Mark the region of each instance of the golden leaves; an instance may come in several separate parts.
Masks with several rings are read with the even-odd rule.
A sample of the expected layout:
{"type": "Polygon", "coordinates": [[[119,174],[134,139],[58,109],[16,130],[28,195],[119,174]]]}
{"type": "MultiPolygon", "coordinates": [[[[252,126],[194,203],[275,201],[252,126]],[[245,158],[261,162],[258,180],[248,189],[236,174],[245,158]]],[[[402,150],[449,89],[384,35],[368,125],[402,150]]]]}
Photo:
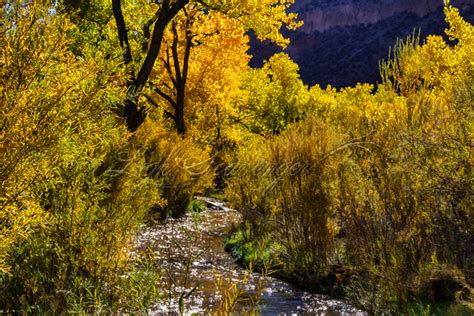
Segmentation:
{"type": "Polygon", "coordinates": [[[302,22],[297,21],[297,15],[293,13],[288,13],[287,10],[294,2],[294,0],[209,0],[205,1],[195,1],[198,2],[204,2],[207,6],[213,10],[219,11],[241,23],[246,30],[252,30],[259,40],[263,40],[267,39],[273,41],[284,48],[288,43],[288,39],[283,37],[280,31],[283,27],[292,30],[300,26],[302,22]]]}

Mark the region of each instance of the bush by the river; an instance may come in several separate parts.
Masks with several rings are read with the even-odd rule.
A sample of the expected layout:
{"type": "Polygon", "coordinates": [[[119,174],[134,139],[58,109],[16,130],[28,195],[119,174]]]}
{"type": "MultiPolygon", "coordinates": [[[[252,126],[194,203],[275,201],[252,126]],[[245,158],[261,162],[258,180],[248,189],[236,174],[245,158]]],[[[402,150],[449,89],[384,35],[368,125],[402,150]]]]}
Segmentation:
{"type": "Polygon", "coordinates": [[[417,306],[443,302],[456,302],[472,307],[474,279],[473,231],[472,134],[474,75],[472,57],[474,42],[474,28],[460,17],[457,10],[447,7],[446,14],[450,27],[447,31],[451,41],[447,42],[438,36],[430,36],[426,43],[419,44],[415,37],[397,45],[390,60],[380,65],[384,82],[377,87],[362,85],[341,90],[312,88],[310,92],[314,114],[291,126],[287,132],[269,139],[258,138],[251,145],[241,149],[236,159],[240,164],[226,191],[234,207],[242,212],[247,226],[233,242],[234,248],[248,250],[251,242],[266,240],[273,254],[265,256],[282,263],[285,273],[294,279],[321,286],[327,284],[341,289],[356,302],[368,310],[409,312],[417,306]]]}

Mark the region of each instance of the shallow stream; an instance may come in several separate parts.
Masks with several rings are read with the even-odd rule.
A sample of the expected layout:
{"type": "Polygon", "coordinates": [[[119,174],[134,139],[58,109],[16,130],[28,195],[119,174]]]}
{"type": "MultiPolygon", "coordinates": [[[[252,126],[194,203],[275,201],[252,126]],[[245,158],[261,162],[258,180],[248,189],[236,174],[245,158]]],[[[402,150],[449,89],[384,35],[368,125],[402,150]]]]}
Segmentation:
{"type": "MultiPolygon", "coordinates": [[[[163,223],[148,227],[143,227],[136,239],[136,251],[140,253],[147,249],[151,252],[158,266],[165,270],[162,274],[162,287],[169,293],[162,303],[154,306],[150,311],[151,315],[176,314],[179,310],[179,298],[182,293],[188,293],[196,286],[195,291],[184,300],[185,315],[193,314],[206,315],[215,312],[221,299],[221,293],[220,288],[232,282],[237,284],[251,294],[263,283],[262,294],[259,306],[259,310],[262,315],[364,315],[367,314],[345,302],[322,295],[307,293],[290,284],[271,277],[262,278],[260,274],[247,272],[243,267],[235,263],[233,258],[224,248],[224,241],[233,225],[237,225],[240,221],[239,214],[235,211],[227,208],[218,200],[206,199],[209,208],[200,214],[188,215],[180,219],[171,219],[163,223]]],[[[235,309],[237,314],[249,308],[249,300],[240,300],[235,309]]]]}

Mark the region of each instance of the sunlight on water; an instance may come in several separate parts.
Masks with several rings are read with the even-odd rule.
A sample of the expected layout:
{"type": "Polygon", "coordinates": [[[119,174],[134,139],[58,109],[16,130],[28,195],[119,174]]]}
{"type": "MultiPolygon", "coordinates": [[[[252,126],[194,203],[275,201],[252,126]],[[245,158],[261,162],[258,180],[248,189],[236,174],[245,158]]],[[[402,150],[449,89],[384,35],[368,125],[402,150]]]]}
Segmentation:
{"type": "MultiPolygon", "coordinates": [[[[148,248],[152,249],[154,257],[158,263],[166,272],[162,273],[162,288],[168,289],[170,295],[161,303],[156,305],[150,310],[150,314],[174,313],[179,311],[179,298],[181,293],[189,293],[195,286],[200,285],[185,301],[185,314],[207,314],[215,309],[220,299],[217,289],[216,281],[219,277],[223,278],[228,282],[242,282],[246,272],[240,265],[236,264],[230,254],[224,250],[224,240],[232,226],[239,223],[239,215],[236,211],[226,208],[221,204],[215,204],[214,210],[209,209],[198,215],[188,215],[181,219],[169,219],[164,224],[160,224],[150,227],[143,227],[136,239],[135,251],[139,254],[148,248]]],[[[335,300],[323,295],[307,293],[285,282],[268,276],[265,280],[260,312],[264,315],[366,315],[366,313],[340,300],[335,300]]],[[[255,290],[261,277],[258,273],[252,273],[244,288],[250,295],[255,290]]],[[[248,309],[244,302],[239,302],[238,311],[248,309]]]]}

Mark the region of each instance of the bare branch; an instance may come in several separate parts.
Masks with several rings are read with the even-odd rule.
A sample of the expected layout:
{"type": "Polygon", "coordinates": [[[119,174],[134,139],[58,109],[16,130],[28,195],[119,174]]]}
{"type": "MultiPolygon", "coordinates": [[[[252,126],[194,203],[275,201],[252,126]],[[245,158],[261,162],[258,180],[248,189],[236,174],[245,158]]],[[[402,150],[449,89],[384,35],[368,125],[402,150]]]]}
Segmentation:
{"type": "Polygon", "coordinates": [[[172,97],[162,91],[157,87],[155,87],[154,90],[155,92],[167,101],[168,101],[173,108],[176,108],[176,103],[172,97]]]}
{"type": "Polygon", "coordinates": [[[159,109],[163,110],[164,115],[169,118],[175,120],[175,116],[170,112],[162,107],[157,103],[154,101],[152,97],[147,94],[143,94],[150,104],[152,104],[155,108],[159,108],[159,109]]]}
{"type": "Polygon", "coordinates": [[[113,13],[116,21],[120,45],[123,51],[123,56],[125,64],[129,64],[132,60],[132,56],[129,43],[127,30],[125,22],[122,11],[121,4],[120,0],[112,0],[113,13]]]}

